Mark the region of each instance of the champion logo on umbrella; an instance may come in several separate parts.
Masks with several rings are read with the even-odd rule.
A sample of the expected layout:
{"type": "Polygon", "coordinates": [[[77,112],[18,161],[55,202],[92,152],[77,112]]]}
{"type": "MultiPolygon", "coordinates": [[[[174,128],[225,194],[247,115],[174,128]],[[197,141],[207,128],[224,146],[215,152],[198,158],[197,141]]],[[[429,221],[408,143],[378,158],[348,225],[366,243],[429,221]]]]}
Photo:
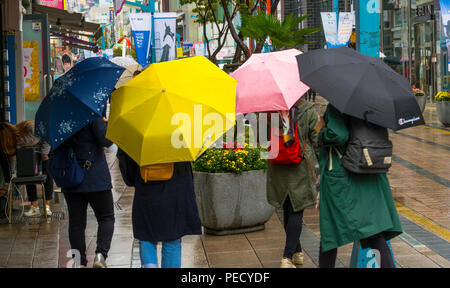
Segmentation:
{"type": "Polygon", "coordinates": [[[411,122],[412,123],[421,119],[420,117],[413,117],[415,118],[408,119],[400,118],[398,121],[399,125],[404,125],[411,122]]]}

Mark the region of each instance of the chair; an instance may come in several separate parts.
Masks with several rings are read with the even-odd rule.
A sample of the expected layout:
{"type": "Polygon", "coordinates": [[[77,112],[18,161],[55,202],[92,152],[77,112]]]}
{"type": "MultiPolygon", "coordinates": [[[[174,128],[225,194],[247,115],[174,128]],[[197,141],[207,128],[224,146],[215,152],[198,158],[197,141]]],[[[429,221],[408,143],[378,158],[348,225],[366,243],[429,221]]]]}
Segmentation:
{"type": "Polygon", "coordinates": [[[8,216],[9,214],[8,221],[10,225],[12,222],[12,215],[13,197],[15,189],[17,189],[21,186],[26,185],[41,185],[42,189],[43,200],[44,206],[44,215],[47,220],[48,216],[45,207],[46,200],[45,195],[45,189],[44,184],[46,180],[47,176],[45,175],[37,175],[39,176],[23,177],[14,177],[11,179],[8,191],[8,216]]]}

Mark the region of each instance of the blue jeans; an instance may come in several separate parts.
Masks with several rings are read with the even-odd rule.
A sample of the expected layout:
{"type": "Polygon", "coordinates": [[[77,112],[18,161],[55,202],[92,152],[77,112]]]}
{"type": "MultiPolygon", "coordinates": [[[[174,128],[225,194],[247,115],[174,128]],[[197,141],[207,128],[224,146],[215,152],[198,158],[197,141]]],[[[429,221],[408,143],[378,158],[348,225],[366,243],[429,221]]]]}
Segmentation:
{"type": "MultiPolygon", "coordinates": [[[[181,238],[173,241],[167,242],[162,242],[162,251],[161,268],[181,268],[181,238]]],[[[158,268],[157,247],[157,243],[154,243],[146,241],[140,241],[140,255],[142,268],[158,268]]]]}

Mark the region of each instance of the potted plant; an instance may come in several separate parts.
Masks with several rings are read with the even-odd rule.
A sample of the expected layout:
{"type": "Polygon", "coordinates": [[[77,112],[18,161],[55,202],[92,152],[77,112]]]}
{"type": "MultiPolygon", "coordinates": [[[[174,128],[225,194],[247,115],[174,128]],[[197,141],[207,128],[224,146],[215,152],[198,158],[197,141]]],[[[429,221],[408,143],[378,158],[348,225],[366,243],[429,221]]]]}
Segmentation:
{"type": "Polygon", "coordinates": [[[199,213],[205,233],[217,235],[223,235],[250,232],[264,229],[264,225],[272,215],[275,209],[266,201],[266,173],[267,161],[259,157],[264,150],[259,148],[249,148],[247,143],[244,148],[236,143],[228,143],[221,148],[209,148],[194,164],[194,183],[199,213]]]}
{"type": "Polygon", "coordinates": [[[437,110],[438,118],[441,123],[446,126],[450,126],[450,96],[449,92],[443,91],[445,92],[440,92],[435,96],[437,110]]]}
{"type": "Polygon", "coordinates": [[[424,112],[426,101],[426,97],[424,91],[413,86],[412,85],[412,89],[415,95],[422,113],[424,112]]]}

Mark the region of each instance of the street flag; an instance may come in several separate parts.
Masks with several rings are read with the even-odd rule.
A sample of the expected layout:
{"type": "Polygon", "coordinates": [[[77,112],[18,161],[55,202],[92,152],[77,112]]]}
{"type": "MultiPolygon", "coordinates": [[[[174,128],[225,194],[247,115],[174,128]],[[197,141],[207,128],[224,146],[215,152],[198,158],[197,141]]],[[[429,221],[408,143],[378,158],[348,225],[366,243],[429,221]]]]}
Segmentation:
{"type": "Polygon", "coordinates": [[[151,13],[130,13],[130,21],[136,50],[137,62],[143,67],[147,66],[150,62],[151,34],[151,13]]]}
{"type": "Polygon", "coordinates": [[[338,41],[337,41],[339,46],[347,46],[350,39],[352,33],[354,14],[353,12],[340,12],[339,15],[338,36],[338,41]]]}
{"type": "Polygon", "coordinates": [[[154,41],[155,47],[155,52],[156,62],[163,62],[167,61],[174,60],[176,56],[176,12],[168,12],[166,13],[154,13],[154,29],[155,37],[154,41]]]}
{"type": "Polygon", "coordinates": [[[321,12],[321,16],[323,25],[323,29],[328,48],[333,48],[338,47],[337,26],[337,14],[334,12],[321,12]]]}

